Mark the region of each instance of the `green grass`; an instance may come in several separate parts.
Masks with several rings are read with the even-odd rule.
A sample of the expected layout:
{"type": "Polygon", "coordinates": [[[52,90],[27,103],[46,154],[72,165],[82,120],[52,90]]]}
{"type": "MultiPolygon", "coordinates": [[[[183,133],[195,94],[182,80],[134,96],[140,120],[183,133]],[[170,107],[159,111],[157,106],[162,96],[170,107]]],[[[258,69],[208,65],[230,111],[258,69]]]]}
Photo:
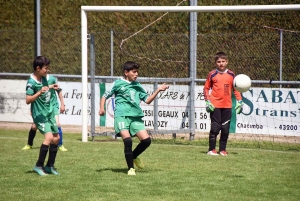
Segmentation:
{"type": "Polygon", "coordinates": [[[203,200],[207,201],[214,200],[244,200],[296,200],[300,199],[300,153],[293,151],[271,151],[259,149],[248,149],[228,147],[229,155],[228,157],[206,155],[207,146],[179,145],[158,144],[153,143],[147,151],[141,155],[146,167],[142,170],[137,170],[137,176],[128,176],[123,151],[122,141],[92,142],[81,143],[81,134],[64,134],[64,145],[68,148],[67,152],[58,152],[56,166],[61,175],[59,176],[49,175],[42,178],[32,171],[38,156],[40,145],[43,139],[41,134],[37,134],[33,150],[25,151],[20,150],[27,142],[27,131],[0,130],[0,175],[0,200],[73,200],[144,200],[148,201],[167,200],[203,200]]]}

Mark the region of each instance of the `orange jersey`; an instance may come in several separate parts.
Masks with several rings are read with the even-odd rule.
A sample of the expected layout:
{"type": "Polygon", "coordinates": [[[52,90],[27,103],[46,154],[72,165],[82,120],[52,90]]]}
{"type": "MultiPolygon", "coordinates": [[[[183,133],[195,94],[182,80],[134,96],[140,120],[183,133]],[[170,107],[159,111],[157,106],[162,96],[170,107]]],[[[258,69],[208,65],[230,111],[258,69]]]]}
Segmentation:
{"type": "Polygon", "coordinates": [[[215,108],[232,108],[232,100],[231,96],[233,91],[237,100],[242,100],[242,98],[241,93],[234,89],[233,84],[233,82],[235,75],[233,71],[227,69],[225,72],[221,72],[216,69],[215,69],[208,74],[204,87],[204,95],[205,101],[210,100],[212,104],[213,104],[215,108]]]}

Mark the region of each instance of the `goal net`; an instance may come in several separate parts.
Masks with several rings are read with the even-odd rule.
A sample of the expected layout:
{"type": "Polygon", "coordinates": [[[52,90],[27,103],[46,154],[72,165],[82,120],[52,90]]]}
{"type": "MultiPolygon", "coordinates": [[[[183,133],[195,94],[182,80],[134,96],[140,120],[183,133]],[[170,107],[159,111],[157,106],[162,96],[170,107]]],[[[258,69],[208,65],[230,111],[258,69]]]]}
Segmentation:
{"type": "MultiPolygon", "coordinates": [[[[87,110],[83,109],[82,114],[82,140],[87,141],[88,134],[92,136],[114,134],[113,126],[114,120],[114,97],[106,100],[106,114],[103,118],[98,116],[100,96],[111,86],[113,81],[123,76],[122,65],[127,61],[135,61],[141,65],[138,81],[142,84],[148,94],[152,94],[155,89],[164,82],[171,86],[167,91],[159,93],[156,99],[150,105],[140,102],[145,116],[144,121],[145,126],[155,141],[168,140],[172,142],[190,144],[197,143],[207,145],[210,126],[209,113],[206,112],[203,91],[203,85],[208,72],[214,69],[213,57],[217,51],[225,51],[229,57],[229,64],[228,68],[238,74],[247,74],[252,80],[252,86],[249,91],[242,94],[245,103],[243,113],[238,116],[233,108],[232,115],[229,142],[231,146],[291,149],[300,149],[300,111],[299,74],[295,73],[295,66],[299,63],[299,59],[290,55],[299,55],[300,49],[296,44],[300,37],[299,32],[292,29],[287,29],[282,23],[282,28],[274,27],[268,23],[268,13],[276,11],[279,22],[283,17],[280,13],[299,12],[300,5],[221,6],[187,6],[185,0],[178,6],[81,6],[82,34],[82,91],[84,95],[91,91],[91,85],[95,86],[93,93],[96,99],[92,101],[83,95],[82,108],[94,108],[94,113],[90,114],[87,110]],[[96,24],[108,22],[115,24],[111,30],[98,31],[96,24]],[[93,64],[96,84],[88,82],[88,75],[93,64]],[[258,13],[264,13],[265,19],[257,23],[258,13]],[[92,45],[90,38],[91,34],[95,38],[92,45]],[[91,119],[94,114],[95,124],[91,119]],[[138,24],[135,19],[141,19],[138,24]],[[124,32],[124,25],[128,31],[124,32]],[[239,13],[238,17],[233,13],[239,13]]],[[[236,101],[232,96],[234,109],[236,101]]]]}

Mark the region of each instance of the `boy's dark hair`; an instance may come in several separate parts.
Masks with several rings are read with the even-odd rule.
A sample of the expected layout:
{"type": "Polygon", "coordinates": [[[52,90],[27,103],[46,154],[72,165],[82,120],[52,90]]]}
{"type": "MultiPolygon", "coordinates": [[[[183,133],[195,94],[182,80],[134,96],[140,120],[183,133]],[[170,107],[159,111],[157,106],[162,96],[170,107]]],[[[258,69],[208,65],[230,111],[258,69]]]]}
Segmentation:
{"type": "Polygon", "coordinates": [[[44,66],[49,66],[50,64],[50,59],[47,58],[43,56],[37,56],[34,60],[33,65],[33,69],[36,70],[38,66],[41,68],[44,66]]]}
{"type": "Polygon", "coordinates": [[[132,61],[128,61],[124,64],[123,69],[124,72],[125,70],[128,71],[135,69],[139,69],[139,64],[136,63],[132,61]]]}
{"type": "Polygon", "coordinates": [[[220,59],[226,59],[227,61],[228,57],[227,59],[227,54],[221,51],[219,52],[217,52],[215,56],[215,63],[218,59],[222,58],[220,59]]]}

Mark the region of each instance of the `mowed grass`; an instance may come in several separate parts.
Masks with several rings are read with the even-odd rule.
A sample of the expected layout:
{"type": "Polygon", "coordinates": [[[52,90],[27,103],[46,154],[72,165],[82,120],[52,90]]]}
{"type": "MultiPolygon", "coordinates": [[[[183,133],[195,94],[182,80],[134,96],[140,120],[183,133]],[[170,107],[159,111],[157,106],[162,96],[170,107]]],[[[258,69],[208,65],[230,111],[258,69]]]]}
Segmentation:
{"type": "MultiPolygon", "coordinates": [[[[271,151],[259,149],[228,148],[229,156],[206,156],[207,146],[152,144],[141,157],[145,164],[145,169],[136,171],[137,176],[128,176],[123,151],[123,141],[81,142],[81,134],[74,134],[64,133],[64,145],[68,148],[67,152],[58,152],[56,166],[61,176],[48,175],[44,177],[39,176],[31,170],[36,162],[43,137],[38,131],[34,144],[34,149],[27,151],[20,150],[27,142],[28,131],[0,130],[0,200],[61,200],[65,201],[70,200],[128,200],[132,201],[139,200],[152,201],[163,200],[167,201],[200,200],[208,201],[213,200],[231,201],[236,200],[240,201],[251,200],[284,200],[295,201],[300,199],[300,153],[293,151],[271,151]]],[[[134,140],[134,148],[138,141],[134,140]]]]}

